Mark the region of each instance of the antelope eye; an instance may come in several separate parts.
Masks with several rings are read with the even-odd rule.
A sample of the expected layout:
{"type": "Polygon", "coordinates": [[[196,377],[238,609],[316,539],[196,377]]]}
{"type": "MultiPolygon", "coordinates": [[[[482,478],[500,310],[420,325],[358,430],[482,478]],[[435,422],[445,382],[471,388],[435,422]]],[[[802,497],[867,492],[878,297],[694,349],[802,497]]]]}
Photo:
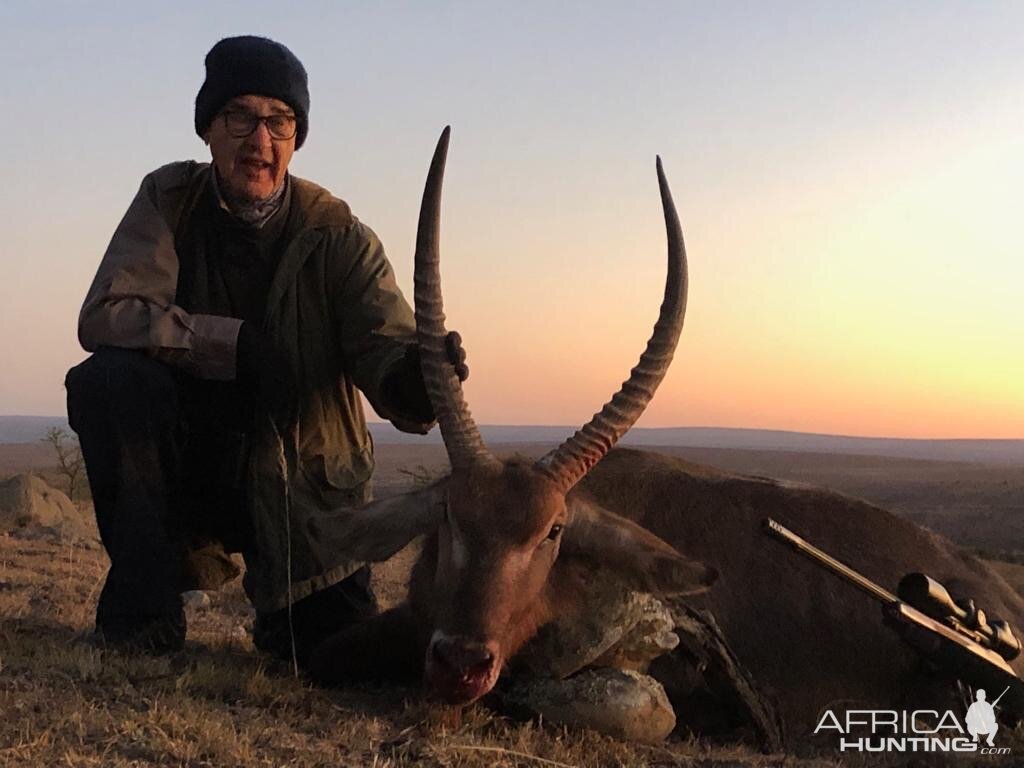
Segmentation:
{"type": "Polygon", "coordinates": [[[554,524],[551,528],[547,536],[547,540],[556,540],[562,532],[564,526],[560,524],[554,524]]]}

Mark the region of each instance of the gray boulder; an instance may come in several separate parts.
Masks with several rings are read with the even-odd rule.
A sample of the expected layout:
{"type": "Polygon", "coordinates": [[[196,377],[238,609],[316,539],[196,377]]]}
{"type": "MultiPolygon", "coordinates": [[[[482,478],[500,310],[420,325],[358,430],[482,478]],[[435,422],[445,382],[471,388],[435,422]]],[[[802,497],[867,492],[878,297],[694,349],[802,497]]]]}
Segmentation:
{"type": "Polygon", "coordinates": [[[52,533],[64,539],[94,539],[95,534],[77,507],[63,492],[50,486],[40,478],[32,474],[20,474],[0,483],[0,532],[15,533],[52,533]]]}
{"type": "Polygon", "coordinates": [[[623,634],[621,638],[592,662],[592,666],[631,670],[643,673],[647,672],[653,660],[674,650],[680,643],[671,611],[660,600],[648,593],[632,593],[631,599],[632,611],[635,621],[623,634]]]}
{"type": "Polygon", "coordinates": [[[671,611],[652,595],[630,590],[612,576],[588,573],[582,599],[575,605],[573,611],[544,626],[530,643],[516,655],[510,666],[511,678],[501,697],[510,712],[540,717],[552,723],[589,728],[615,737],[646,742],[662,741],[676,725],[676,716],[661,684],[645,674],[652,660],[673,650],[679,643],[671,611]]]}
{"type": "Polygon", "coordinates": [[[571,614],[563,615],[541,628],[537,635],[516,657],[513,663],[515,673],[532,677],[565,678],[587,667],[613,667],[645,672],[651,660],[675,648],[680,641],[673,631],[675,624],[669,610],[651,594],[632,591],[612,576],[594,575],[589,581],[583,598],[571,614]]]}
{"type": "Polygon", "coordinates": [[[660,683],[648,676],[636,672],[611,669],[587,670],[566,680],[547,678],[520,679],[510,685],[503,696],[506,705],[541,716],[547,723],[589,728],[618,738],[649,743],[661,742],[672,732],[676,723],[675,714],[660,683]]]}

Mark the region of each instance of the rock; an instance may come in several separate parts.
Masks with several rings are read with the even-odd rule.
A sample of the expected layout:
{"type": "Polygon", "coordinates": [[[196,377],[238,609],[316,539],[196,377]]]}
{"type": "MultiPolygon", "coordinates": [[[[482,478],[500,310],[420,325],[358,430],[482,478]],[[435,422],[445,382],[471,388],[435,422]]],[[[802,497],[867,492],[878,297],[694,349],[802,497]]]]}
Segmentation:
{"type": "Polygon", "coordinates": [[[224,551],[223,545],[217,542],[193,542],[188,549],[184,565],[185,569],[184,585],[188,587],[188,591],[216,591],[235,578],[241,573],[241,569],[231,556],[224,551]]]}
{"type": "Polygon", "coordinates": [[[593,666],[632,670],[643,673],[647,673],[652,660],[672,651],[679,645],[680,640],[675,631],[675,623],[671,611],[659,600],[649,593],[634,593],[638,612],[637,622],[625,632],[622,638],[592,663],[593,666]]]}
{"type": "Polygon", "coordinates": [[[512,663],[515,673],[533,677],[564,678],[589,666],[608,666],[645,671],[651,660],[677,647],[678,639],[673,632],[674,622],[671,613],[652,595],[632,591],[613,576],[599,574],[588,577],[583,591],[583,597],[572,613],[563,615],[541,628],[536,637],[519,652],[512,663]]]}
{"type": "Polygon", "coordinates": [[[206,592],[197,590],[183,592],[182,597],[184,606],[191,609],[198,610],[209,608],[211,605],[211,598],[206,592]]]}
{"type": "Polygon", "coordinates": [[[65,539],[94,539],[94,534],[75,504],[61,491],[50,486],[40,478],[31,474],[20,474],[0,483],[0,530],[11,532],[16,531],[34,533],[38,532],[53,533],[65,539]]]}
{"type": "Polygon", "coordinates": [[[648,742],[662,741],[676,725],[675,713],[660,682],[645,674],[652,660],[671,651],[679,644],[674,619],[668,608],[652,595],[631,590],[613,576],[593,573],[578,574],[582,597],[570,612],[541,628],[536,637],[519,652],[510,664],[511,678],[500,698],[511,714],[542,716],[547,722],[588,728],[620,738],[648,742]]]}
{"type": "Polygon", "coordinates": [[[671,733],[676,723],[675,714],[660,683],[648,676],[636,672],[610,669],[587,670],[566,680],[540,678],[513,682],[501,697],[506,705],[538,715],[549,723],[588,728],[618,738],[652,743],[661,741],[671,733]]]}

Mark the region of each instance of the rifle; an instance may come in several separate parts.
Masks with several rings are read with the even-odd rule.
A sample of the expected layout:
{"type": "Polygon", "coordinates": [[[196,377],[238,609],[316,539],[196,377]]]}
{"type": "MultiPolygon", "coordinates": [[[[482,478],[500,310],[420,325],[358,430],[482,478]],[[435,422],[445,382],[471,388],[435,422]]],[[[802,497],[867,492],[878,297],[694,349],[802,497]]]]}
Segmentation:
{"type": "Polygon", "coordinates": [[[1002,698],[1009,690],[1009,685],[994,701],[992,701],[990,705],[994,710],[999,703],[1002,698]]]}
{"type": "Polygon", "coordinates": [[[921,573],[910,574],[901,580],[897,596],[814,546],[773,519],[767,519],[764,524],[770,534],[794,547],[797,551],[841,577],[881,603],[885,622],[927,659],[974,688],[984,688],[991,691],[1008,688],[1000,697],[1008,696],[1003,710],[1018,718],[1024,718],[1024,684],[1007,662],[1021,653],[1021,644],[1005,621],[988,621],[983,611],[975,607],[972,601],[954,601],[942,585],[921,573]]]}

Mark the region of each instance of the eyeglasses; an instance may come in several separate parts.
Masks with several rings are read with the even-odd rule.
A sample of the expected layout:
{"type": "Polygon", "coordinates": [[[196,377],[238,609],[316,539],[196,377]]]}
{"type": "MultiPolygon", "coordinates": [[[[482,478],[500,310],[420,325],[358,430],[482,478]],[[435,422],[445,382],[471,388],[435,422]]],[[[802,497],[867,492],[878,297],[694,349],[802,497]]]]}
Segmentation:
{"type": "Polygon", "coordinates": [[[277,140],[288,140],[295,136],[297,129],[297,123],[296,116],[291,114],[277,114],[266,116],[260,116],[247,111],[237,110],[225,110],[222,114],[227,132],[232,138],[244,138],[253,134],[261,123],[265,124],[271,137],[277,140]]]}

